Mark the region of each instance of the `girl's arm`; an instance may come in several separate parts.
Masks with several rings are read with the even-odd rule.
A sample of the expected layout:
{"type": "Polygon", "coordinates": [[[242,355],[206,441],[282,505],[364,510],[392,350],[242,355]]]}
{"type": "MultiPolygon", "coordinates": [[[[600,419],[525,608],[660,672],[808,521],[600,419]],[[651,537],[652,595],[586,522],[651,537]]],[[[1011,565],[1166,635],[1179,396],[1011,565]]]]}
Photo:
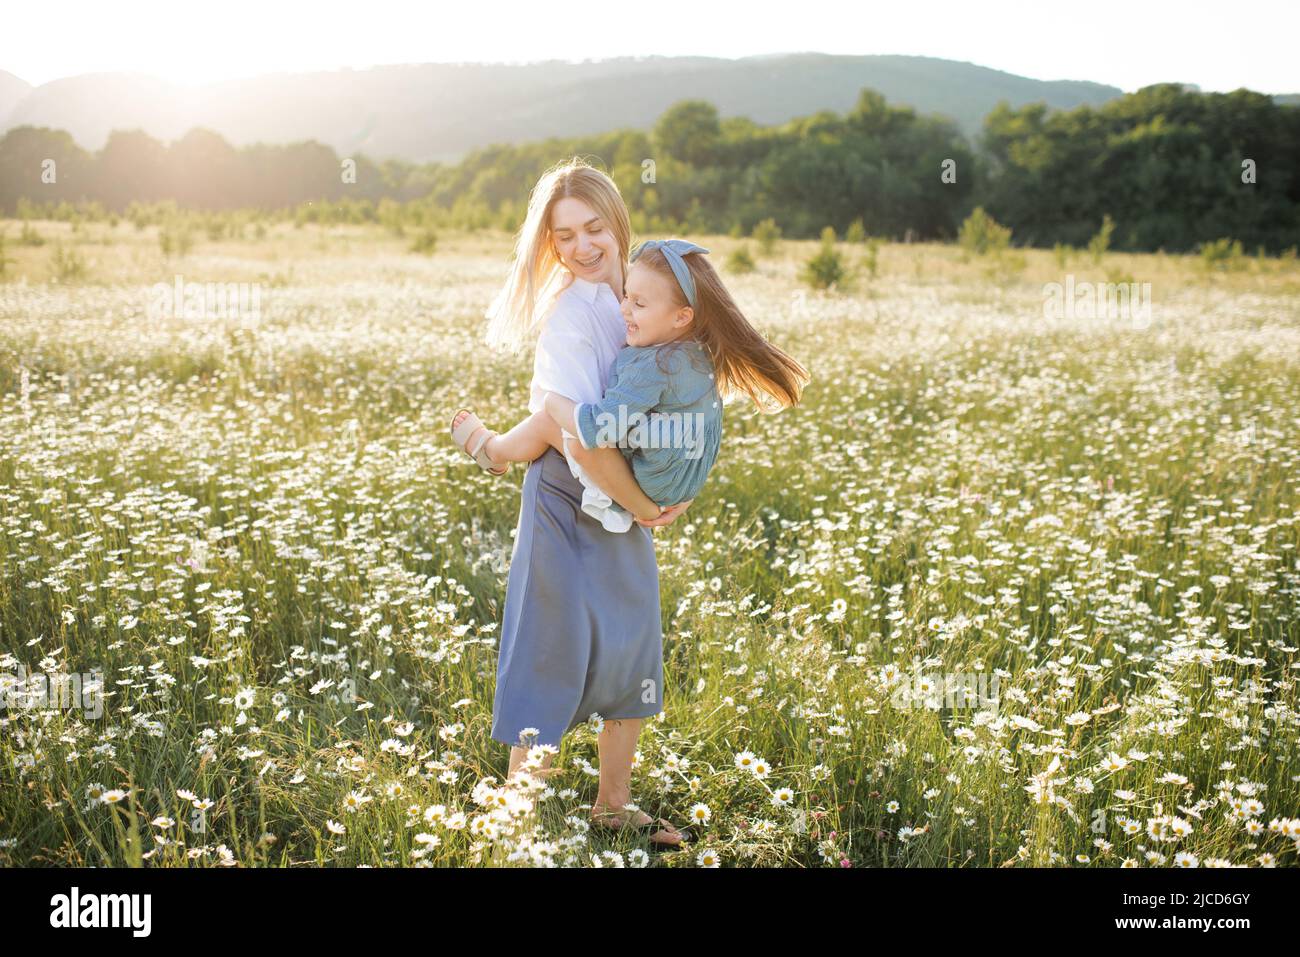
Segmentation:
{"type": "Polygon", "coordinates": [[[574,413],[578,404],[565,396],[547,391],[544,401],[544,410],[559,428],[569,430],[571,434],[577,434],[574,413]]]}
{"type": "Polygon", "coordinates": [[[632,359],[613,370],[600,401],[593,403],[576,403],[560,395],[546,401],[543,406],[561,427],[572,431],[585,448],[624,446],[629,438],[629,431],[635,423],[643,422],[662,402],[667,383],[664,373],[655,364],[655,351],[646,350],[628,354],[632,359]]]}
{"type": "Polygon", "coordinates": [[[637,523],[647,527],[657,527],[663,525],[671,524],[683,512],[687,509],[693,500],[693,499],[665,508],[658,518],[648,521],[637,519],[637,523]]]}

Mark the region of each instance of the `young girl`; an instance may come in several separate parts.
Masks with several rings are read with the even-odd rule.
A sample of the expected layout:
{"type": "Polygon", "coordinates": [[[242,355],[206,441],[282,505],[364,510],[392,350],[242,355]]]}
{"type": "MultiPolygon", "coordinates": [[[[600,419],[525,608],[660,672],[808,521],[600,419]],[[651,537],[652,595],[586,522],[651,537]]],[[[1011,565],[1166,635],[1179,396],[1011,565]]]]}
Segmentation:
{"type": "MultiPolygon", "coordinates": [[[[681,239],[646,241],[632,254],[622,305],[628,343],[618,354],[601,402],[577,402],[551,391],[544,395],[544,409],[554,424],[535,417],[512,430],[508,437],[489,433],[478,441],[493,462],[531,461],[552,445],[555,426],[562,430],[562,451],[569,456],[569,443],[575,435],[584,448],[619,447],[628,459],[639,487],[660,508],[695,498],[714,462],[720,445],[722,414],[720,394],[746,394],[759,406],[789,407],[798,402],[809,375],[800,363],[764,339],[748,322],[705,257],[708,250],[681,239]]],[[[608,531],[627,532],[634,517],[590,482],[581,466],[570,458],[570,469],[584,486],[583,510],[602,522],[608,531]]]]}

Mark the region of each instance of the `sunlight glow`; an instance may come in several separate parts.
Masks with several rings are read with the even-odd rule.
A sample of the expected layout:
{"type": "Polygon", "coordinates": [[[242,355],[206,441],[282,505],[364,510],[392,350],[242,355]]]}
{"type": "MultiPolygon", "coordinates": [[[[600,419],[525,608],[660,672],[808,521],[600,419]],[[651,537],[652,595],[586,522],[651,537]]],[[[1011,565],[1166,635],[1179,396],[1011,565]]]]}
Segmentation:
{"type": "Polygon", "coordinates": [[[297,72],[404,63],[580,60],[642,55],[731,57],[805,51],[845,54],[913,54],[962,60],[1038,79],[1090,80],[1131,90],[1160,81],[1191,82],[1209,91],[1245,87],[1271,93],[1300,91],[1300,63],[1292,45],[1300,29],[1300,7],[1291,0],[1266,0],[1235,11],[1204,0],[1146,7],[1122,0],[1065,5],[1004,0],[868,6],[823,0],[804,0],[795,16],[787,3],[761,0],[743,5],[665,0],[652,7],[624,2],[581,8],[509,0],[424,6],[391,0],[358,3],[327,0],[309,5],[284,5],[246,0],[186,2],[69,0],[54,11],[44,4],[15,4],[6,10],[0,67],[35,85],[64,77],[103,71],[144,72],[186,84],[275,72],[297,72]]]}

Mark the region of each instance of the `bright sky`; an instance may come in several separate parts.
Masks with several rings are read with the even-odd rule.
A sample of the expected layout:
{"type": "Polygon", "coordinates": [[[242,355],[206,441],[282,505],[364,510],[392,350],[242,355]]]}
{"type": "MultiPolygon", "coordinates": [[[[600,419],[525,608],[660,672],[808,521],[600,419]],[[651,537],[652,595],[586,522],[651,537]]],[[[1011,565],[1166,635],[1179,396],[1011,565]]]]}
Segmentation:
{"type": "Polygon", "coordinates": [[[657,54],[732,57],[803,50],[845,54],[914,54],[962,60],[1034,78],[1090,80],[1131,90],[1160,81],[1191,82],[1206,90],[1228,91],[1243,86],[1266,93],[1300,92],[1300,2],[1294,0],[1147,2],[1140,0],[964,0],[916,0],[870,4],[864,0],[758,0],[708,3],[704,0],[568,4],[498,0],[364,0],[319,0],[294,4],[249,0],[63,0],[56,5],[28,2],[7,3],[0,43],[0,67],[34,84],[88,72],[133,71],[193,82],[266,73],[425,62],[576,60],[657,54]]]}

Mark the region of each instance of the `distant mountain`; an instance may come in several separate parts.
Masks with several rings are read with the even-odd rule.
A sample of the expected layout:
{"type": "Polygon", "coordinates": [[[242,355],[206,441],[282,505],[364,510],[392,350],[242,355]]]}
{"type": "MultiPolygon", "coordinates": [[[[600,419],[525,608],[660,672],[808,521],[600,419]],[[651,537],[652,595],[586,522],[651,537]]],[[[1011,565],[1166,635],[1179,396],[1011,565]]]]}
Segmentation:
{"type": "Polygon", "coordinates": [[[977,133],[987,112],[1003,98],[1015,106],[1040,101],[1061,109],[1102,102],[1122,94],[1118,88],[1085,81],[1039,81],[964,62],[913,56],[837,56],[809,53],[730,59],[695,57],[626,58],[582,63],[494,64],[430,64],[257,77],[187,87],[145,75],[116,73],[77,76],[31,88],[10,74],[0,74],[0,130],[28,124],[67,130],[81,146],[97,150],[114,129],[142,129],[159,139],[173,140],[198,125],[218,132],[235,145],[319,140],[346,156],[360,151],[376,159],[451,160],[486,144],[598,133],[625,127],[647,128],[670,104],[689,97],[713,101],[723,117],[744,116],[766,125],[822,110],[847,111],[863,87],[875,88],[891,103],[951,117],[968,136],[977,133]]]}
{"type": "Polygon", "coordinates": [[[33,88],[29,83],[10,73],[0,70],[0,130],[7,128],[7,119],[14,107],[28,96],[33,88]]]}

